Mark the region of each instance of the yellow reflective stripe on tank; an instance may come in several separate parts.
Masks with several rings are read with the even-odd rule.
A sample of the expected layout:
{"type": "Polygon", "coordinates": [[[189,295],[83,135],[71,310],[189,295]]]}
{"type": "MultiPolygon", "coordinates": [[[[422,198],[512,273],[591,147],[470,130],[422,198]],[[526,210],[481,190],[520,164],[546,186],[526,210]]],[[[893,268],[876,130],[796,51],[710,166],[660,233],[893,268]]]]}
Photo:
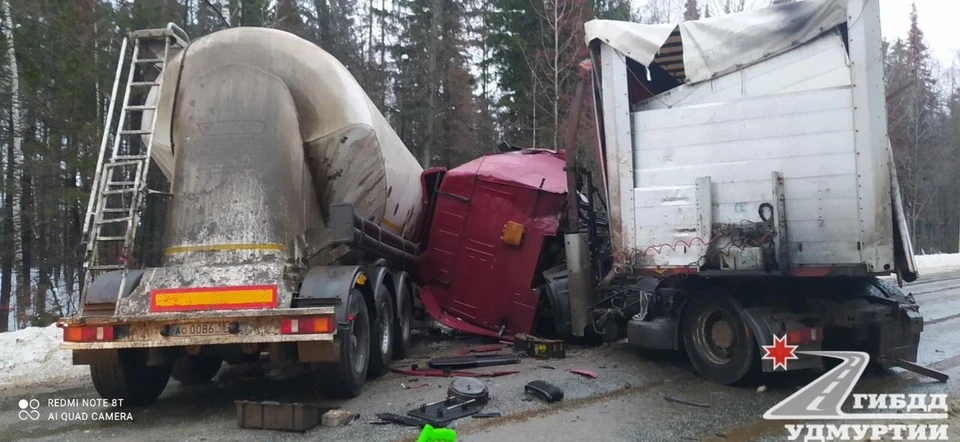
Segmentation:
{"type": "Polygon", "coordinates": [[[196,252],[223,251],[250,251],[255,250],[282,251],[285,249],[284,245],[275,243],[253,244],[222,244],[176,246],[167,248],[166,255],[171,255],[196,252]]]}
{"type": "Polygon", "coordinates": [[[388,219],[386,218],[382,218],[381,221],[381,225],[382,225],[393,231],[398,234],[400,234],[402,230],[401,226],[398,225],[392,222],[388,219]]]}

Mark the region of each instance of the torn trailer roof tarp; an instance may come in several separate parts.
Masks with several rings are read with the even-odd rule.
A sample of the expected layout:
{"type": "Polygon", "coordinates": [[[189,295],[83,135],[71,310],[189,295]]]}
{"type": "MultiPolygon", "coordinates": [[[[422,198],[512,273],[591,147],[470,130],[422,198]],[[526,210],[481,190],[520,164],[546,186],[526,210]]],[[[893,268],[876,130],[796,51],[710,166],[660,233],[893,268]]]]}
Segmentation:
{"type": "Polygon", "coordinates": [[[595,40],[602,41],[643,66],[648,66],[652,63],[665,64],[662,52],[665,46],[680,46],[673,52],[680,57],[667,62],[679,62],[682,58],[682,67],[687,83],[701,82],[760,61],[807,42],[847,21],[846,1],[837,0],[807,0],[734,14],[674,24],[651,25],[609,20],[592,20],[585,24],[586,38],[588,45],[595,40]]]}

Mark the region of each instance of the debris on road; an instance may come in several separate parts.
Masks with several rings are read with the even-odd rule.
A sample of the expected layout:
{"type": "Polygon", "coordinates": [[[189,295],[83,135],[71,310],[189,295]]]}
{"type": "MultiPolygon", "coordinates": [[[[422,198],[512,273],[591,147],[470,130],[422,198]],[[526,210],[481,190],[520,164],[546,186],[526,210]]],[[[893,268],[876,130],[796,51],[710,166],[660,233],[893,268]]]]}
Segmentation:
{"type": "Polygon", "coordinates": [[[334,409],[323,414],[321,421],[323,426],[328,427],[335,427],[344,425],[354,419],[355,413],[340,409],[334,409]]]}
{"type": "Polygon", "coordinates": [[[708,404],[706,404],[689,401],[674,397],[670,396],[664,396],[664,399],[670,402],[693,406],[703,408],[708,408],[711,406],[708,404]]]}
{"type": "Polygon", "coordinates": [[[940,382],[947,382],[949,379],[949,375],[943,372],[927,367],[902,359],[899,359],[894,362],[895,367],[896,366],[912,372],[932,378],[940,382]]]}
{"type": "Polygon", "coordinates": [[[757,392],[758,393],[763,393],[767,391],[767,389],[766,385],[760,385],[762,386],[758,386],[756,390],[757,392]]]}
{"type": "Polygon", "coordinates": [[[474,400],[480,404],[486,404],[489,400],[489,392],[486,385],[477,378],[465,377],[458,377],[452,381],[448,389],[447,396],[461,402],[465,402],[470,400],[474,400]]]}
{"type": "Polygon", "coordinates": [[[416,442],[456,442],[457,438],[457,434],[454,430],[441,428],[437,430],[429,424],[425,425],[416,442]]]}
{"type": "Polygon", "coordinates": [[[498,354],[480,354],[476,355],[470,355],[432,358],[428,363],[431,368],[444,369],[467,368],[474,368],[501,365],[515,364],[520,363],[520,359],[516,355],[498,354]]]}
{"type": "Polygon", "coordinates": [[[533,395],[547,402],[553,402],[561,400],[564,395],[563,390],[556,386],[541,380],[536,380],[529,383],[524,387],[524,391],[533,395]]]}
{"type": "Polygon", "coordinates": [[[408,376],[439,377],[497,377],[521,373],[517,370],[511,371],[478,372],[460,371],[453,371],[437,369],[391,369],[392,372],[408,376]]]}
{"type": "Polygon", "coordinates": [[[523,334],[519,334],[514,337],[514,349],[516,352],[525,353],[529,356],[538,358],[551,359],[549,358],[560,359],[565,358],[566,354],[565,349],[565,344],[563,340],[555,340],[539,338],[531,335],[523,334]]]}
{"type": "Polygon", "coordinates": [[[598,374],[595,372],[590,370],[582,369],[570,369],[569,371],[572,373],[581,375],[589,378],[594,379],[598,378],[598,374]]]}
{"type": "Polygon", "coordinates": [[[413,385],[405,383],[400,383],[402,389],[417,389],[425,387],[430,385],[429,383],[425,383],[416,385],[413,385]]]}
{"type": "MultiPolygon", "coordinates": [[[[316,406],[296,403],[286,404],[271,401],[257,402],[239,400],[235,402],[237,409],[237,423],[240,428],[251,429],[263,429],[298,432],[304,432],[318,425],[321,420],[320,415],[324,410],[316,406]]],[[[353,413],[345,412],[348,420],[353,418],[353,413]]]]}
{"type": "Polygon", "coordinates": [[[472,416],[472,418],[477,419],[482,419],[495,418],[502,417],[502,414],[499,412],[488,412],[484,413],[479,413],[472,416]]]}
{"type": "Polygon", "coordinates": [[[461,355],[466,355],[472,353],[482,353],[497,352],[507,347],[502,344],[490,344],[492,345],[487,345],[471,348],[460,350],[459,353],[461,355]]]}
{"type": "Polygon", "coordinates": [[[381,425],[386,424],[394,424],[407,426],[420,427],[425,423],[422,420],[407,416],[403,416],[392,413],[379,413],[375,415],[380,421],[371,422],[371,424],[381,425]]]}
{"type": "Polygon", "coordinates": [[[455,420],[475,414],[482,410],[483,404],[479,403],[476,399],[472,399],[465,401],[461,401],[455,398],[449,397],[445,399],[427,404],[422,404],[418,407],[407,412],[408,416],[420,419],[434,426],[443,427],[455,420]]]}

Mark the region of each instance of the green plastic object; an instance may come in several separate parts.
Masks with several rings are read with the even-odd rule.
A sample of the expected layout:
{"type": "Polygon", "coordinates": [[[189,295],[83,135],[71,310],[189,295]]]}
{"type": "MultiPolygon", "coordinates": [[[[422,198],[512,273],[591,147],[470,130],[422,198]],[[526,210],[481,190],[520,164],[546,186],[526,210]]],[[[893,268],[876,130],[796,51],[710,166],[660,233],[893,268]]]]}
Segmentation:
{"type": "Polygon", "coordinates": [[[456,442],[457,438],[455,430],[442,428],[435,428],[428,424],[425,424],[423,429],[416,442],[456,442]]]}

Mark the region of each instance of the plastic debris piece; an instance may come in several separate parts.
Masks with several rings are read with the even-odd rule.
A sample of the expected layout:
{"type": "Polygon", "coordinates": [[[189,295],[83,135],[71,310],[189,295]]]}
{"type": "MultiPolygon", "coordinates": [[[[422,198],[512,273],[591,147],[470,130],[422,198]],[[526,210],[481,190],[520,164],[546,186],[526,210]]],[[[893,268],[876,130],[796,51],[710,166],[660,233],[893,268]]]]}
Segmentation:
{"type": "Polygon", "coordinates": [[[589,378],[594,379],[598,378],[598,374],[595,372],[590,370],[582,369],[570,369],[569,371],[572,373],[581,375],[589,378]]]}

